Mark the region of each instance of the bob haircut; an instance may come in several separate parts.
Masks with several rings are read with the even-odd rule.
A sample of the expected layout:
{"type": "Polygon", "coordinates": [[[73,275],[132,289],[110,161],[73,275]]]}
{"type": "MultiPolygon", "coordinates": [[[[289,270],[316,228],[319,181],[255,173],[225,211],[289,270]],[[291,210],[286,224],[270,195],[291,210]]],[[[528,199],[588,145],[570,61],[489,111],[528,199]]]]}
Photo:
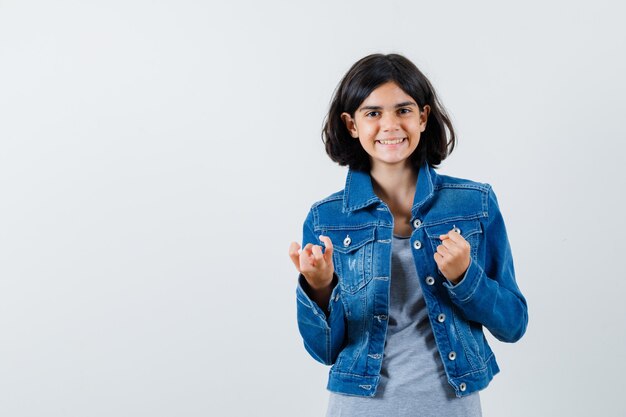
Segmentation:
{"type": "Polygon", "coordinates": [[[359,142],[351,136],[341,117],[342,112],[347,112],[354,118],[355,112],[372,91],[381,85],[390,81],[396,83],[401,89],[415,100],[421,111],[425,105],[430,105],[430,110],[425,131],[421,134],[418,146],[409,159],[416,170],[426,161],[432,166],[438,165],[453,151],[456,141],[455,133],[448,115],[439,100],[432,85],[422,72],[408,59],[398,54],[371,54],[357,61],[344,76],[334,92],[329,111],[325,119],[322,136],[326,151],[332,160],[343,166],[347,165],[354,170],[367,171],[371,169],[370,158],[359,142]]]}

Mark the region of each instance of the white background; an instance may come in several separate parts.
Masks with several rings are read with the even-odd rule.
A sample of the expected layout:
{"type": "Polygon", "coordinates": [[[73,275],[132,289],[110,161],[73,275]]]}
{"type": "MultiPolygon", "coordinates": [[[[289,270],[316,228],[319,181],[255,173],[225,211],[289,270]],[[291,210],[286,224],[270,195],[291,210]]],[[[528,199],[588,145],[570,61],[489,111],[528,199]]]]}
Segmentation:
{"type": "Polygon", "coordinates": [[[512,346],[490,339],[502,369],[482,395],[484,416],[625,416],[626,362],[624,244],[626,33],[621,2],[595,1],[522,2],[286,1],[207,2],[209,1],[0,1],[0,416],[322,416],[325,410],[327,369],[307,355],[296,327],[295,270],[286,253],[290,242],[301,238],[302,222],[311,203],[343,187],[345,169],[334,165],[324,153],[319,131],[334,88],[352,63],[371,52],[400,52],[415,62],[431,80],[451,116],[459,137],[458,147],[438,172],[492,184],[505,217],[519,284],[528,300],[530,321],[526,337],[512,346]]]}

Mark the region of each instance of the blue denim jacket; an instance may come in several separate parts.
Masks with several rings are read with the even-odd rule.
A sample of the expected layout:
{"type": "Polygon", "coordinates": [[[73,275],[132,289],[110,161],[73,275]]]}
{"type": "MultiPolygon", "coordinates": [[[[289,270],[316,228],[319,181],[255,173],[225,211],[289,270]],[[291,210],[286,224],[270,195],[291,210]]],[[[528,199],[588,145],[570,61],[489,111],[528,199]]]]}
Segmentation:
{"type": "MultiPolygon", "coordinates": [[[[459,398],[485,388],[500,369],[483,333],[483,325],[500,341],[515,342],[525,333],[528,319],[526,301],[516,284],[512,254],[497,199],[490,185],[438,174],[427,163],[419,169],[411,221],[414,228],[410,238],[416,267],[437,346],[450,384],[459,398]],[[434,253],[441,242],[439,236],[455,228],[471,246],[471,262],[461,281],[454,286],[440,273],[434,260],[434,253]]],[[[300,273],[296,290],[298,326],[306,349],[318,362],[331,366],[327,390],[349,395],[374,396],[379,382],[388,321],[393,217],[388,207],[374,192],[369,173],[350,170],[347,176],[345,189],[313,204],[304,224],[302,247],[308,243],[322,245],[319,234],[330,236],[334,246],[333,259],[337,284],[332,291],[327,312],[323,311],[307,294],[308,284],[300,273]]]]}

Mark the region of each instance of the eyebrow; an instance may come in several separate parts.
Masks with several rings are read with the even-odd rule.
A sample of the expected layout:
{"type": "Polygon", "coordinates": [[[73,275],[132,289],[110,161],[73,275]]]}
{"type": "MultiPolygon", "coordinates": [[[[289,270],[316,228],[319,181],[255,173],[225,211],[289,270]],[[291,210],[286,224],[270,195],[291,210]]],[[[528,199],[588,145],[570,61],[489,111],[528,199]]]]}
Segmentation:
{"type": "MultiPolygon", "coordinates": [[[[398,108],[412,105],[417,107],[417,103],[410,101],[405,101],[407,102],[398,103],[393,107],[398,108]]],[[[382,110],[382,106],[364,106],[359,109],[359,111],[372,110],[382,110]]]]}

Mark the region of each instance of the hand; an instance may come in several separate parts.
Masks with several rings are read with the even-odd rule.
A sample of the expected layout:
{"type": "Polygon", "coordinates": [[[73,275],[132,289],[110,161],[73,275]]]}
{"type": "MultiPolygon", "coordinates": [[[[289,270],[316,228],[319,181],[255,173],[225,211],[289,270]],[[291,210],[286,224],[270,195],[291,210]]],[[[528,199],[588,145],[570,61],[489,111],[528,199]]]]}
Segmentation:
{"type": "Polygon", "coordinates": [[[332,255],[333,251],[333,246],[330,238],[327,236],[320,235],[320,239],[324,244],[326,248],[324,253],[322,253],[322,246],[309,243],[301,250],[298,243],[292,242],[289,249],[289,255],[296,268],[305,278],[307,282],[312,289],[317,290],[328,288],[332,282],[334,273],[334,268],[332,255]]]}
{"type": "Polygon", "coordinates": [[[434,257],[439,269],[446,279],[456,285],[464,275],[470,263],[470,253],[471,245],[457,232],[452,230],[444,235],[440,235],[440,239],[442,240],[442,244],[437,247],[434,257]]]}

